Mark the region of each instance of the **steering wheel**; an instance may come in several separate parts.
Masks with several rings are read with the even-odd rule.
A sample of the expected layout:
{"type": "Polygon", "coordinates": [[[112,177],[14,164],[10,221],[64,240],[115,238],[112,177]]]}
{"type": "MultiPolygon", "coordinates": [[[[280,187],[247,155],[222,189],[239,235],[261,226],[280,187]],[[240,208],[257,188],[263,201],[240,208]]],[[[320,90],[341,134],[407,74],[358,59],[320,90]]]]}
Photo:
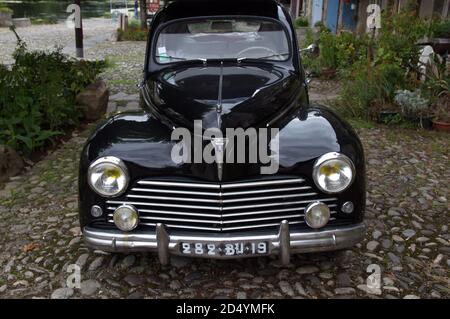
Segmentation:
{"type": "MultiPolygon", "coordinates": [[[[269,56],[276,56],[280,54],[271,49],[266,47],[262,47],[254,46],[255,47],[251,47],[244,49],[237,54],[238,59],[239,58],[243,58],[248,57],[244,54],[250,51],[258,50],[261,51],[265,51],[269,53],[269,54],[260,57],[269,56]]],[[[257,56],[256,58],[258,58],[257,56]]]]}

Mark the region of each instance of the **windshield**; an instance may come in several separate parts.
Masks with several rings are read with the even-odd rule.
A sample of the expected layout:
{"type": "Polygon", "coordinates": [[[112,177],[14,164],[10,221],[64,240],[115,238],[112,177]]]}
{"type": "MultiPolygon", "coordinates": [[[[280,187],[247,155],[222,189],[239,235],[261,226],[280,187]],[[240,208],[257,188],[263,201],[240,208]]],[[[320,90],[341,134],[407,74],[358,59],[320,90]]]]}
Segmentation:
{"type": "Polygon", "coordinates": [[[277,61],[286,61],[290,56],[290,49],[286,33],[280,23],[271,20],[244,18],[208,19],[201,18],[189,21],[183,21],[172,23],[164,28],[158,36],[155,55],[157,63],[164,64],[190,60],[233,59],[257,59],[277,61]]]}

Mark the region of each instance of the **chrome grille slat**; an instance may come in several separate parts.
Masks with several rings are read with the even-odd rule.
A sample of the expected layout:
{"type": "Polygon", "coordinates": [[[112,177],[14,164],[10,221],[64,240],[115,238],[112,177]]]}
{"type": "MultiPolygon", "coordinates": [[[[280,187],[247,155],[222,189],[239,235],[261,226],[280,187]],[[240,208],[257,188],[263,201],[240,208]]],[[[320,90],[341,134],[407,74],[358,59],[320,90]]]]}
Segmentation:
{"type": "Polygon", "coordinates": [[[262,201],[274,199],[292,198],[299,197],[306,197],[319,195],[316,193],[307,193],[305,194],[299,194],[281,195],[262,197],[250,197],[235,199],[224,199],[222,202],[225,204],[229,203],[233,203],[249,201],[258,201],[256,200],[262,201]]]}
{"type": "MultiPolygon", "coordinates": [[[[279,223],[268,223],[270,224],[265,224],[250,226],[245,226],[227,227],[223,228],[223,231],[231,231],[238,230],[251,229],[255,229],[269,227],[279,226],[279,223]]],[[[290,225],[304,224],[306,222],[302,221],[298,221],[300,222],[289,222],[290,225]]]]}
{"type": "Polygon", "coordinates": [[[107,201],[108,204],[129,204],[138,206],[142,205],[143,206],[147,206],[168,207],[180,208],[191,209],[198,209],[213,210],[220,211],[221,209],[220,207],[210,206],[205,206],[187,205],[183,205],[167,203],[148,203],[144,202],[124,201],[107,201]]]}
{"type": "Polygon", "coordinates": [[[311,200],[307,201],[295,201],[279,203],[272,203],[253,205],[235,206],[231,206],[223,207],[223,209],[224,211],[229,210],[239,210],[256,208],[263,207],[267,207],[291,205],[302,204],[309,203],[317,201],[318,200],[311,200]]]}
{"type": "MultiPolygon", "coordinates": [[[[193,216],[198,217],[225,218],[246,216],[257,215],[261,215],[275,213],[279,213],[303,210],[307,207],[293,207],[295,208],[281,209],[269,210],[255,211],[240,213],[217,214],[216,215],[212,214],[195,213],[179,212],[167,211],[155,210],[139,209],[139,212],[143,213],[147,213],[163,215],[172,215],[193,216]]],[[[113,211],[119,207],[108,207],[107,209],[113,211]]],[[[327,207],[334,208],[338,206],[335,204],[331,204],[327,207]]],[[[109,214],[109,216],[113,217],[113,214],[109,214]]],[[[160,217],[161,221],[165,217],[160,217]]],[[[332,214],[337,212],[331,212],[332,214]]]]}
{"type": "MultiPolygon", "coordinates": [[[[188,222],[196,223],[227,224],[242,223],[258,221],[264,221],[276,219],[284,219],[297,218],[304,217],[303,213],[298,215],[294,215],[276,216],[260,218],[240,219],[228,221],[220,219],[214,220],[189,219],[185,218],[181,219],[179,218],[163,217],[141,216],[140,219],[143,220],[155,220],[160,222],[173,221],[180,221],[190,223],[188,222]]],[[[109,217],[112,217],[112,214],[110,214],[109,217]]]]}
{"type": "MultiPolygon", "coordinates": [[[[244,191],[228,192],[221,194],[224,196],[232,196],[247,195],[256,194],[267,193],[267,190],[262,190],[244,191]]],[[[309,186],[304,186],[300,187],[285,188],[275,189],[271,189],[271,192],[286,192],[293,191],[308,190],[313,189],[309,186]]]]}
{"type": "Polygon", "coordinates": [[[139,181],[138,184],[141,185],[165,186],[176,187],[183,187],[196,188],[215,189],[219,190],[221,185],[217,184],[213,184],[193,183],[171,182],[169,181],[139,181]]]}
{"type": "Polygon", "coordinates": [[[297,225],[304,224],[304,217],[305,209],[309,204],[319,201],[326,203],[332,211],[333,216],[331,220],[335,220],[338,204],[338,198],[325,195],[319,195],[305,179],[296,177],[279,178],[277,179],[247,181],[239,183],[208,183],[192,181],[172,181],[163,179],[138,181],[126,196],[124,200],[107,200],[108,221],[113,224],[113,211],[123,204],[133,205],[138,209],[141,221],[140,225],[154,227],[158,223],[163,223],[169,228],[190,230],[222,232],[249,229],[259,229],[279,226],[282,220],[287,220],[290,225],[297,225]]]}
{"type": "Polygon", "coordinates": [[[135,195],[127,195],[128,198],[132,198],[145,199],[153,200],[170,201],[170,200],[177,201],[197,202],[212,203],[216,203],[216,204],[221,202],[220,200],[210,199],[205,199],[189,198],[171,197],[155,196],[135,195]]]}
{"type": "Polygon", "coordinates": [[[247,219],[237,219],[229,221],[223,221],[222,223],[226,225],[226,224],[245,223],[250,222],[267,221],[276,219],[280,220],[288,220],[292,218],[296,218],[300,219],[300,218],[304,217],[304,214],[294,214],[292,215],[287,215],[268,217],[253,218],[247,219]]]}
{"type": "Polygon", "coordinates": [[[305,182],[305,180],[301,178],[297,178],[299,179],[286,179],[280,180],[266,181],[250,182],[223,184],[221,188],[225,190],[235,188],[251,187],[270,186],[275,185],[290,184],[301,183],[305,182]]]}
{"type": "MultiPolygon", "coordinates": [[[[163,215],[180,215],[185,216],[200,217],[204,217],[219,218],[222,216],[219,214],[212,214],[185,212],[166,211],[164,210],[157,210],[139,209],[139,212],[142,213],[156,214],[163,215]]],[[[110,210],[114,210],[113,211],[118,207],[109,207],[106,209],[110,210]]]]}
{"type": "Polygon", "coordinates": [[[142,220],[154,220],[159,222],[163,221],[176,222],[197,223],[206,224],[221,224],[221,219],[215,220],[193,219],[184,218],[180,218],[164,217],[163,218],[159,217],[145,216],[140,216],[141,221],[142,220]]]}
{"type": "Polygon", "coordinates": [[[213,192],[190,191],[173,190],[167,189],[162,190],[160,189],[153,189],[137,188],[133,188],[132,191],[135,192],[156,193],[164,193],[181,195],[185,195],[206,196],[215,196],[216,198],[220,194],[213,192]]]}
{"type": "MultiPolygon", "coordinates": [[[[232,213],[222,214],[223,218],[231,217],[246,216],[258,214],[268,214],[272,213],[294,211],[303,210],[307,207],[293,207],[295,208],[281,209],[272,210],[254,211],[242,213],[232,213]]],[[[336,205],[327,205],[331,208],[338,206],[336,205]]]]}

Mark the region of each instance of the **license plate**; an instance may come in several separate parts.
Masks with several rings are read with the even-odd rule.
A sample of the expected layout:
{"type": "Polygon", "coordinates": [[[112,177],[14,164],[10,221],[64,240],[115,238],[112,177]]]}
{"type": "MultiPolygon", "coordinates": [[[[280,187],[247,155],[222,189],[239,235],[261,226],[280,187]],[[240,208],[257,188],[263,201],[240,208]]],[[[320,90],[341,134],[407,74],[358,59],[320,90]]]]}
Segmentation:
{"type": "Polygon", "coordinates": [[[180,244],[181,253],[185,255],[202,256],[240,256],[263,255],[268,255],[268,242],[256,242],[246,243],[242,242],[228,243],[190,243],[184,242],[180,244]]]}

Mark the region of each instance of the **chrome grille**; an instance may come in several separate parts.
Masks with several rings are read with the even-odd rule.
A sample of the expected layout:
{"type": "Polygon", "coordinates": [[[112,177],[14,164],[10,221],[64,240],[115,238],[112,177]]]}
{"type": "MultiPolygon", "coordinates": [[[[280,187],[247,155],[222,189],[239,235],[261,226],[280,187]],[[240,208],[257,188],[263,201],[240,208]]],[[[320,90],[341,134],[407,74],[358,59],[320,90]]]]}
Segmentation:
{"type": "Polygon", "coordinates": [[[154,226],[158,223],[163,223],[169,228],[178,229],[222,232],[252,229],[262,229],[277,226],[284,220],[289,221],[290,225],[299,225],[304,223],[304,211],[308,204],[319,200],[327,204],[332,212],[332,221],[337,209],[337,198],[322,196],[317,193],[301,178],[285,178],[281,179],[250,181],[235,183],[205,183],[189,181],[151,180],[138,181],[126,196],[126,200],[107,200],[108,222],[113,224],[113,211],[122,204],[134,205],[138,210],[140,215],[140,225],[154,226]]]}

